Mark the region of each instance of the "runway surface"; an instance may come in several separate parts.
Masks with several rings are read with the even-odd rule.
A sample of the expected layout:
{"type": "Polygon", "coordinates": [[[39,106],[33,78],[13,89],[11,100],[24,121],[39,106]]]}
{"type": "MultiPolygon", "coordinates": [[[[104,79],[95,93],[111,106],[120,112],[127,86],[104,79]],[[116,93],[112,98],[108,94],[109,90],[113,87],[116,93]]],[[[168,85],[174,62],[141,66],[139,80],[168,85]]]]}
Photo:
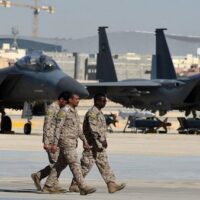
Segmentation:
{"type": "MultiPolygon", "coordinates": [[[[127,133],[121,133],[124,127],[127,119],[120,119],[117,128],[113,127],[114,133],[108,135],[108,150],[109,160],[118,180],[127,184],[125,189],[114,194],[109,194],[105,184],[96,167],[93,168],[90,174],[86,177],[86,181],[97,188],[97,192],[93,194],[85,196],[81,196],[76,193],[69,193],[56,195],[38,194],[30,177],[30,174],[46,166],[48,162],[46,154],[42,148],[42,137],[43,117],[33,117],[32,124],[33,133],[30,135],[23,135],[23,126],[26,121],[25,119],[20,119],[20,113],[12,112],[8,114],[12,117],[14,134],[0,134],[0,199],[5,200],[48,200],[46,199],[59,200],[93,199],[100,200],[165,200],[198,200],[200,195],[200,135],[181,135],[177,134],[178,123],[176,117],[183,113],[172,112],[167,116],[173,125],[169,130],[167,134],[134,134],[131,129],[127,129],[127,133]]],[[[61,174],[60,183],[62,187],[68,189],[72,176],[68,168],[61,174]]],[[[104,113],[118,113],[121,106],[115,104],[109,103],[107,108],[104,109],[104,113]]],[[[91,104],[83,101],[81,108],[78,111],[82,121],[85,113],[91,104]]],[[[78,152],[80,158],[82,150],[81,142],[79,142],[78,152]]]]}
{"type": "MultiPolygon", "coordinates": [[[[144,200],[178,200],[199,199],[200,193],[200,136],[194,135],[165,135],[151,134],[147,135],[141,134],[108,134],[108,140],[109,144],[108,151],[110,163],[116,175],[118,180],[126,183],[127,187],[123,190],[114,194],[108,194],[106,186],[97,170],[96,165],[86,179],[89,184],[93,185],[97,188],[97,192],[93,194],[85,196],[81,196],[76,193],[68,193],[56,195],[38,194],[35,189],[29,174],[43,168],[47,163],[47,158],[46,154],[42,149],[41,134],[37,133],[29,136],[19,134],[11,135],[0,135],[0,157],[1,161],[0,170],[0,199],[5,200],[23,200],[28,199],[32,200],[59,199],[94,199],[98,200],[102,199],[111,200],[131,199],[144,200]]],[[[61,186],[68,189],[72,176],[68,167],[62,174],[60,181],[61,186]]],[[[78,151],[80,157],[82,148],[80,143],[78,151]]]]}

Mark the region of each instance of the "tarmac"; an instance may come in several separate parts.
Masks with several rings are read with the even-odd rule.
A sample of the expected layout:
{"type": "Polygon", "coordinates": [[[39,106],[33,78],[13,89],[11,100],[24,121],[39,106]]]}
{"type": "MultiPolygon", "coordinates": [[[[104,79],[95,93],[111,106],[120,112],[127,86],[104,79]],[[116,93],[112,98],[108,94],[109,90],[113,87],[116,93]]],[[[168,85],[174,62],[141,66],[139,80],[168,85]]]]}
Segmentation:
{"type": "MultiPolygon", "coordinates": [[[[7,135],[5,134],[0,135],[0,156],[1,160],[0,171],[0,199],[5,200],[16,200],[31,199],[29,200],[55,199],[59,200],[64,199],[94,199],[98,200],[102,199],[111,200],[131,199],[144,200],[165,200],[173,199],[188,200],[199,199],[200,191],[200,136],[196,135],[160,134],[152,134],[112,133],[108,135],[108,141],[109,145],[108,150],[109,160],[118,180],[127,184],[126,189],[113,194],[108,193],[104,182],[95,165],[86,179],[87,183],[97,188],[96,193],[85,196],[81,196],[76,193],[68,193],[58,195],[52,194],[50,195],[37,193],[30,177],[30,174],[46,166],[48,162],[46,154],[42,148],[42,138],[41,134],[33,134],[28,136],[20,134],[7,135]]],[[[68,189],[72,176],[68,168],[63,171],[60,180],[60,185],[64,188],[68,189]]],[[[78,152],[80,158],[82,149],[81,141],[79,143],[78,152]]]]}
{"type": "MultiPolygon", "coordinates": [[[[0,199],[5,200],[44,200],[48,199],[57,200],[67,199],[72,200],[80,199],[111,200],[173,200],[198,200],[200,195],[200,135],[179,135],[176,131],[177,123],[170,129],[168,134],[136,134],[128,128],[126,133],[122,132],[126,120],[121,119],[116,128],[113,127],[114,132],[108,134],[108,155],[110,164],[116,175],[118,181],[127,183],[125,189],[113,194],[109,194],[107,190],[106,186],[95,165],[86,179],[87,183],[97,188],[96,193],[85,196],[82,196],[77,193],[72,193],[68,192],[64,194],[42,194],[37,192],[31,179],[30,175],[48,164],[47,156],[42,147],[42,133],[43,117],[37,117],[32,120],[33,126],[33,133],[30,135],[23,135],[22,130],[24,121],[19,119],[19,115],[12,114],[13,124],[13,129],[16,134],[0,134],[0,157],[1,161],[0,168],[0,199]]],[[[60,185],[64,188],[68,189],[72,176],[68,167],[63,172],[60,178],[60,185]]],[[[78,152],[80,158],[82,149],[81,141],[79,141],[78,152]]],[[[117,111],[114,105],[111,110],[104,110],[108,113],[117,111]]],[[[87,107],[79,111],[82,117],[87,107]]],[[[172,115],[171,121],[175,121],[172,115]]],[[[45,183],[42,180],[42,185],[45,183]]]]}

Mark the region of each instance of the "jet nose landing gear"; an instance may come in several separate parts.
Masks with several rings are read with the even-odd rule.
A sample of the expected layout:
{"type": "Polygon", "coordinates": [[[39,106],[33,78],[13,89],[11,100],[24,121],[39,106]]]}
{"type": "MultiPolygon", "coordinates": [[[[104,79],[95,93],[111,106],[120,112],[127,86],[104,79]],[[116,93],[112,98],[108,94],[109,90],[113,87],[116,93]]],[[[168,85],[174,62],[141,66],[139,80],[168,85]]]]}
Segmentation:
{"type": "MultiPolygon", "coordinates": [[[[10,117],[6,115],[5,111],[2,111],[1,114],[1,120],[0,129],[1,127],[0,133],[7,133],[5,134],[10,133],[8,134],[13,133],[15,132],[13,131],[12,130],[12,121],[10,117]]],[[[29,118],[26,124],[25,122],[24,129],[24,134],[28,135],[31,134],[32,126],[32,124],[29,118]]]]}
{"type": "Polygon", "coordinates": [[[12,122],[10,117],[5,114],[5,111],[2,111],[1,122],[1,133],[11,132],[12,128],[12,122]]]}
{"type": "Polygon", "coordinates": [[[23,118],[27,119],[27,123],[25,123],[24,128],[24,134],[29,135],[31,134],[32,126],[32,124],[30,120],[32,119],[32,113],[31,104],[27,102],[24,102],[24,105],[22,113],[22,118],[23,118]]]}
{"type": "Polygon", "coordinates": [[[31,134],[32,126],[32,124],[30,120],[28,120],[28,121],[24,126],[24,134],[29,135],[31,134]]]}

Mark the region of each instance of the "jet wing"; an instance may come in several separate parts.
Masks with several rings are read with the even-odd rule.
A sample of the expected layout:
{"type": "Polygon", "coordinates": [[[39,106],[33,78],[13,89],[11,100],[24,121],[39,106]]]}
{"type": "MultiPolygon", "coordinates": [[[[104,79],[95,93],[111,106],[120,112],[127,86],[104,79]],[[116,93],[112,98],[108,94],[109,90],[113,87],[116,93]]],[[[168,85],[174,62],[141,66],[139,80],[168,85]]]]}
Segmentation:
{"type": "Polygon", "coordinates": [[[160,83],[149,81],[129,81],[131,82],[126,81],[122,81],[120,82],[106,82],[90,83],[83,83],[87,88],[92,87],[160,87],[161,85],[160,83]]]}
{"type": "Polygon", "coordinates": [[[93,94],[99,92],[107,93],[112,94],[116,93],[122,95],[128,95],[126,94],[132,95],[130,94],[134,95],[149,94],[151,89],[161,87],[161,83],[154,82],[149,80],[149,81],[141,81],[134,80],[136,81],[130,81],[122,82],[124,81],[116,82],[108,82],[90,83],[83,83],[91,94],[93,94]]]}

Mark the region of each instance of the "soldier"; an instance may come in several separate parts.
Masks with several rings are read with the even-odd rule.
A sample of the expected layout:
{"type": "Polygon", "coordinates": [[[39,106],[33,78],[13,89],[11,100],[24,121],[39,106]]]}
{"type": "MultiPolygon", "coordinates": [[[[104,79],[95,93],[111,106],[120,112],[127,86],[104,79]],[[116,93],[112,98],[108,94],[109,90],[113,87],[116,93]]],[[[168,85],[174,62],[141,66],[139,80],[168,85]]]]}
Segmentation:
{"type": "MultiPolygon", "coordinates": [[[[91,108],[89,110],[86,114],[84,119],[83,128],[83,133],[84,133],[89,145],[93,146],[92,147],[91,149],[85,149],[82,154],[81,163],[82,170],[83,176],[84,177],[88,174],[92,167],[95,162],[104,180],[107,185],[108,191],[109,193],[113,193],[122,189],[125,187],[125,183],[119,184],[118,183],[117,185],[115,176],[109,165],[106,151],[107,145],[106,133],[107,129],[105,118],[101,110],[101,109],[105,107],[106,103],[106,98],[105,94],[96,94],[94,97],[94,106],[91,108]]],[[[74,192],[78,192],[78,188],[76,183],[74,179],[73,178],[71,185],[69,189],[69,191],[74,192]]]]}
{"type": "Polygon", "coordinates": [[[52,169],[50,174],[44,186],[43,191],[45,193],[57,193],[58,191],[54,189],[54,185],[56,180],[60,175],[61,171],[66,168],[68,164],[70,168],[79,188],[81,195],[86,195],[95,192],[96,190],[95,188],[87,186],[82,175],[81,167],[78,161],[78,157],[76,149],[78,140],[77,142],[78,136],[83,142],[83,147],[87,149],[92,148],[88,144],[86,139],[80,128],[80,121],[76,109],[79,103],[79,96],[76,94],[71,94],[68,100],[68,105],[60,109],[57,122],[54,140],[54,144],[52,152],[56,152],[57,148],[60,147],[60,152],[58,160],[52,169]]]}
{"type": "Polygon", "coordinates": [[[56,101],[49,105],[46,114],[44,121],[43,132],[43,148],[46,150],[50,164],[44,168],[37,172],[32,174],[31,175],[32,180],[33,180],[37,190],[40,191],[41,189],[41,185],[40,183],[43,178],[47,177],[50,173],[51,169],[57,160],[59,153],[59,149],[54,153],[55,154],[51,153],[51,150],[53,143],[54,136],[53,135],[55,131],[55,127],[56,123],[57,115],[61,107],[65,106],[69,97],[69,93],[68,92],[65,92],[61,93],[56,101]]]}

